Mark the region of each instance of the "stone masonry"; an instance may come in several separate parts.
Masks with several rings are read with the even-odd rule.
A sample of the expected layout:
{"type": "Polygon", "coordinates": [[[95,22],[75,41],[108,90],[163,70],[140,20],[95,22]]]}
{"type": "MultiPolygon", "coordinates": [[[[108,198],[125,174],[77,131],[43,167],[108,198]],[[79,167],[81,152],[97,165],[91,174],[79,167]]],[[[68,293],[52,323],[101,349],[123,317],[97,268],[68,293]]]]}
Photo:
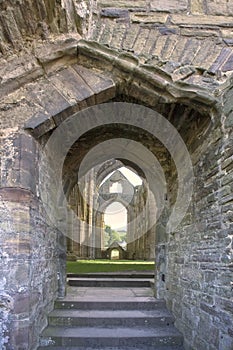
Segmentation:
{"type": "Polygon", "coordinates": [[[69,196],[69,203],[72,208],[80,219],[80,225],[76,225],[72,220],[69,223],[69,231],[67,237],[67,253],[72,258],[91,258],[93,259],[105,257],[104,246],[104,232],[105,228],[104,217],[105,209],[111,204],[115,202],[121,203],[127,209],[127,220],[128,224],[126,228],[127,234],[126,241],[128,242],[127,247],[126,258],[131,259],[154,260],[154,256],[155,234],[154,229],[148,229],[151,214],[152,216],[154,212],[149,210],[149,201],[144,216],[139,223],[136,219],[146,204],[147,192],[147,188],[146,179],[141,185],[134,187],[129,181],[118,169],[124,165],[122,162],[112,159],[92,169],[84,176],[83,183],[83,189],[82,194],[78,185],[74,186],[69,196]],[[111,185],[115,183],[122,185],[122,192],[110,192],[111,185]],[[90,226],[88,235],[86,234],[84,225],[82,225],[82,221],[87,222],[90,226]],[[111,173],[114,168],[115,172],[108,178],[103,180],[103,172],[108,175],[107,171],[111,173]],[[101,179],[104,181],[101,185],[101,179]]]}
{"type": "MultiPolygon", "coordinates": [[[[118,135],[139,142],[156,156],[164,172],[168,193],[164,193],[165,207],[155,228],[156,296],[164,299],[175,318],[175,324],[185,338],[185,350],[233,350],[233,194],[233,3],[229,0],[152,0],[60,0],[0,0],[0,120],[1,124],[0,203],[0,346],[2,350],[33,350],[37,348],[40,334],[46,325],[47,315],[52,309],[54,300],[65,295],[66,238],[55,226],[52,218],[61,207],[51,205],[49,217],[45,207],[41,189],[51,182],[53,158],[44,154],[46,143],[63,121],[78,112],[106,102],[127,102],[145,106],[167,118],[180,134],[186,145],[191,158],[194,174],[193,196],[186,215],[174,232],[166,232],[166,224],[177,197],[179,176],[173,159],[164,145],[143,127],[143,115],[140,128],[123,124],[101,126],[88,132],[75,142],[64,162],[62,171],[64,190],[67,196],[75,185],[77,171],[83,158],[91,148],[118,135]]],[[[56,183],[45,192],[52,198],[56,197],[56,183]]],[[[73,131],[66,129],[67,138],[73,131]]]]}

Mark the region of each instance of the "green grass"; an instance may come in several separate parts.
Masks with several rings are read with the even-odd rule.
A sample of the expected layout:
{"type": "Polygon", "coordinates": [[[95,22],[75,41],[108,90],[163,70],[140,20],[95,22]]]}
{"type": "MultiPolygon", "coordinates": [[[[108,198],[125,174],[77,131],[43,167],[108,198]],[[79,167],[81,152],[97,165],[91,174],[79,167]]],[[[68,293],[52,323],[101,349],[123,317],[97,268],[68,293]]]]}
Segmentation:
{"type": "Polygon", "coordinates": [[[152,262],[134,260],[136,261],[122,260],[115,261],[109,260],[82,260],[78,261],[67,261],[67,273],[83,273],[104,272],[108,272],[131,271],[148,271],[154,270],[154,263],[152,262]]]}

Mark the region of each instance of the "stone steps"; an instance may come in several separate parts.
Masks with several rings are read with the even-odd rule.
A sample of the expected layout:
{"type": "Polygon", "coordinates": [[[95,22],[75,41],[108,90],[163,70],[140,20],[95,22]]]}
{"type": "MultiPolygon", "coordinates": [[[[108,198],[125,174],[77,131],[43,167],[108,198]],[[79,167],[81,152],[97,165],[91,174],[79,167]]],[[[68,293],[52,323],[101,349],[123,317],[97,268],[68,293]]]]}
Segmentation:
{"type": "Polygon", "coordinates": [[[68,273],[67,276],[69,278],[118,278],[122,279],[124,278],[129,279],[134,278],[139,279],[143,278],[143,279],[147,278],[150,279],[154,279],[154,273],[150,271],[145,271],[141,272],[124,272],[116,273],[118,272],[104,273],[82,273],[78,274],[74,273],[68,273]]]}
{"type": "Polygon", "coordinates": [[[55,304],[55,308],[50,314],[48,318],[49,325],[43,332],[41,336],[41,346],[38,350],[50,350],[68,349],[75,350],[90,349],[109,350],[107,349],[124,350],[136,349],[145,350],[155,349],[168,350],[183,350],[182,345],[183,338],[173,325],[174,319],[170,312],[166,309],[164,300],[150,299],[147,301],[86,301],[62,300],[57,300],[55,304]]]}
{"type": "Polygon", "coordinates": [[[108,278],[110,277],[102,278],[92,278],[81,277],[77,278],[69,278],[67,283],[71,286],[84,287],[102,287],[113,288],[111,287],[120,288],[132,288],[151,287],[151,283],[152,285],[154,281],[148,278],[116,278],[108,278]]]}
{"type": "Polygon", "coordinates": [[[148,327],[154,327],[158,325],[160,326],[163,325],[168,326],[174,322],[174,318],[168,311],[164,309],[158,310],[131,310],[130,312],[126,310],[83,310],[57,309],[50,313],[49,318],[49,326],[64,326],[95,327],[96,325],[99,327],[142,327],[146,325],[148,327]]]}
{"type": "Polygon", "coordinates": [[[115,278],[111,277],[102,278],[101,273],[99,278],[90,276],[86,278],[78,277],[69,278],[69,282],[74,281],[79,287],[68,287],[69,292],[65,298],[56,300],[54,310],[48,315],[48,325],[41,334],[39,350],[153,350],[184,350],[182,346],[183,342],[183,337],[174,326],[174,317],[166,308],[165,300],[154,299],[152,290],[144,282],[150,281],[150,279],[145,279],[145,274],[140,278],[115,278]],[[83,280],[87,282],[99,280],[100,284],[97,288],[84,287],[79,285],[83,280]],[[107,282],[109,288],[102,288],[102,282],[107,282]],[[113,281],[117,281],[119,289],[113,287],[113,281]],[[130,287],[123,287],[125,282],[130,282],[130,287]]]}
{"type": "Polygon", "coordinates": [[[152,298],[148,300],[138,301],[125,300],[107,301],[89,301],[83,300],[85,301],[67,300],[55,300],[55,309],[65,309],[92,310],[90,311],[97,310],[110,310],[108,311],[117,310],[151,310],[166,309],[165,302],[162,300],[152,298]]]}
{"type": "Polygon", "coordinates": [[[90,327],[74,327],[48,326],[42,334],[41,345],[46,344],[52,344],[58,346],[77,346],[102,347],[104,348],[113,346],[117,347],[122,346],[153,346],[170,345],[168,346],[182,345],[182,337],[174,327],[175,326],[150,328],[142,327],[127,328],[125,327],[112,328],[90,327]]]}

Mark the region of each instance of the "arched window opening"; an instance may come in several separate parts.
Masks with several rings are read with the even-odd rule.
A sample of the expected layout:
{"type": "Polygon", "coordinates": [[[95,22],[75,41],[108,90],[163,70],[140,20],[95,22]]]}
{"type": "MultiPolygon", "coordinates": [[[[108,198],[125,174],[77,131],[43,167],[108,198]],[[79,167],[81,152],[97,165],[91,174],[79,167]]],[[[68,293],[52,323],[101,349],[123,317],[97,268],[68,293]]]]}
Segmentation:
{"type": "Polygon", "coordinates": [[[104,216],[105,231],[104,234],[104,246],[106,250],[109,247],[113,244],[117,244],[121,246],[121,247],[125,249],[127,245],[126,240],[127,242],[127,212],[126,208],[120,203],[118,202],[114,202],[108,206],[105,211],[104,216]]]}
{"type": "Polygon", "coordinates": [[[112,193],[122,193],[123,191],[122,184],[120,182],[117,182],[113,183],[110,187],[109,192],[112,193]]]}
{"type": "Polygon", "coordinates": [[[112,250],[111,251],[111,255],[110,259],[113,260],[119,260],[119,258],[120,254],[118,249],[114,249],[112,250]]]}

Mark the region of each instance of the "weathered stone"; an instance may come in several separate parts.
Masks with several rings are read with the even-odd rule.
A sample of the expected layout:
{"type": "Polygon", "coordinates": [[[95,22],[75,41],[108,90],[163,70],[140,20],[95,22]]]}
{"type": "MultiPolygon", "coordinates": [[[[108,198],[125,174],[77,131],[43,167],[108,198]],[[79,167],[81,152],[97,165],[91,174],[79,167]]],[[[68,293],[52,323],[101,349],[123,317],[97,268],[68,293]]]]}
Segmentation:
{"type": "Polygon", "coordinates": [[[185,67],[181,67],[176,70],[172,73],[172,77],[173,81],[176,81],[184,79],[188,77],[193,74],[194,74],[195,70],[191,67],[187,66],[185,67]]]}
{"type": "MultiPolygon", "coordinates": [[[[117,7],[121,8],[121,7],[130,9],[137,8],[146,8],[146,4],[144,0],[119,0],[117,3],[117,7]]],[[[98,5],[101,7],[112,7],[112,8],[116,7],[116,3],[115,0],[98,0],[98,5]]]]}
{"type": "Polygon", "coordinates": [[[230,128],[231,127],[233,126],[233,112],[232,112],[226,117],[225,126],[230,128]]]}
{"type": "Polygon", "coordinates": [[[231,3],[227,3],[229,2],[226,0],[214,0],[216,1],[212,1],[207,4],[207,11],[209,14],[220,15],[224,15],[228,16],[233,14],[233,9],[231,3]]]}
{"type": "MultiPolygon", "coordinates": [[[[70,150],[63,167],[64,192],[72,191],[83,158],[91,149],[105,141],[121,137],[139,142],[158,159],[166,178],[165,208],[157,228],[156,247],[143,245],[146,240],[137,238],[130,247],[141,260],[140,244],[151,257],[156,250],[156,294],[164,299],[174,312],[177,326],[184,336],[187,349],[198,350],[231,349],[233,335],[230,326],[232,322],[232,219],[232,124],[232,50],[233,6],[231,1],[218,0],[210,1],[191,0],[173,1],[114,1],[110,0],[88,1],[18,0],[0,1],[0,49],[1,125],[0,256],[1,315],[0,338],[12,348],[30,350],[38,345],[39,333],[46,323],[46,315],[51,309],[56,296],[65,296],[65,237],[52,226],[47,214],[55,211],[64,212],[64,206],[51,206],[46,213],[41,185],[47,184],[52,177],[51,159],[42,156],[46,143],[57,126],[61,127],[64,120],[75,113],[88,107],[113,100],[149,106],[168,119],[185,143],[181,148],[187,147],[194,172],[194,184],[187,213],[174,232],[167,234],[166,225],[179,194],[180,169],[162,144],[150,135],[158,119],[151,123],[146,134],[145,115],[135,116],[135,122],[141,120],[140,129],[127,125],[103,126],[86,134],[70,150]],[[24,134],[20,133],[25,123],[27,130],[24,134]],[[22,321],[13,324],[16,317],[22,321]]],[[[87,196],[91,197],[94,184],[90,177],[87,181],[87,196]]],[[[102,174],[103,178],[116,169],[108,164],[102,174]]],[[[46,194],[56,195],[58,185],[47,189],[46,194]]],[[[148,220],[141,220],[134,232],[139,232],[139,226],[146,228],[148,220]]],[[[92,212],[88,206],[81,219],[92,217],[92,212]]],[[[138,171],[144,180],[144,173],[139,166],[125,163],[138,171]]],[[[93,254],[94,250],[84,245],[83,254],[93,254]]],[[[185,184],[180,192],[189,190],[185,184]]],[[[173,136],[167,131],[168,142],[173,136]]],[[[179,150],[179,159],[183,157],[183,152],[179,150]]],[[[77,234],[81,232],[80,227],[76,227],[77,234]]],[[[161,129],[158,138],[165,132],[161,129]]],[[[140,206],[134,210],[140,212],[140,206]]]]}
{"type": "Polygon", "coordinates": [[[139,29],[138,27],[134,25],[130,25],[130,26],[127,30],[125,36],[123,40],[122,47],[123,49],[128,51],[132,51],[133,46],[139,34],[139,29]]]}
{"type": "Polygon", "coordinates": [[[223,349],[231,349],[233,346],[233,341],[232,337],[227,336],[229,335],[224,334],[223,333],[220,337],[219,347],[223,349]]]}
{"type": "Polygon", "coordinates": [[[143,50],[149,35],[149,29],[144,29],[143,31],[142,29],[138,36],[135,42],[133,47],[133,51],[138,54],[144,53],[143,52],[143,50]]]}
{"type": "Polygon", "coordinates": [[[154,1],[150,1],[150,8],[155,11],[168,12],[178,12],[187,10],[188,6],[188,1],[186,0],[168,0],[164,1],[160,0],[152,0],[154,1]]]}
{"type": "Polygon", "coordinates": [[[105,8],[103,9],[102,9],[100,14],[104,17],[115,18],[128,17],[129,14],[127,10],[116,8],[105,8]]]}
{"type": "Polygon", "coordinates": [[[203,25],[210,26],[231,27],[233,26],[233,21],[231,17],[218,16],[204,15],[199,16],[197,15],[194,16],[190,15],[184,15],[174,14],[172,17],[171,21],[173,24],[187,26],[197,26],[199,27],[203,25]]]}
{"type": "Polygon", "coordinates": [[[203,14],[204,10],[203,12],[204,9],[203,2],[202,0],[192,0],[191,3],[191,13],[194,14],[203,14]]]}
{"type": "MultiPolygon", "coordinates": [[[[180,31],[181,35],[184,36],[194,37],[197,38],[214,37],[218,38],[219,36],[219,31],[214,29],[210,29],[196,28],[181,28],[180,31]]],[[[202,43],[203,42],[200,42],[200,46],[202,43]]]]}
{"type": "Polygon", "coordinates": [[[0,98],[8,94],[17,89],[22,85],[43,75],[43,71],[41,67],[33,56],[27,55],[29,56],[24,56],[20,58],[15,58],[3,63],[0,67],[0,74],[1,78],[0,83],[0,98]]]}
{"type": "Polygon", "coordinates": [[[37,48],[35,54],[40,63],[44,65],[49,62],[57,60],[65,56],[72,56],[76,57],[77,55],[77,44],[79,39],[81,39],[82,38],[78,35],[74,35],[76,36],[71,36],[64,40],[64,41],[47,44],[42,45],[37,48]]]}
{"type": "Polygon", "coordinates": [[[229,59],[231,55],[232,51],[230,48],[224,48],[213,64],[210,68],[209,70],[211,73],[215,73],[219,70],[220,70],[225,61],[229,59]]]}
{"type": "Polygon", "coordinates": [[[102,28],[102,33],[101,31],[100,36],[98,40],[98,41],[104,44],[105,45],[110,46],[110,44],[112,40],[114,30],[115,26],[115,23],[110,20],[105,22],[104,28],[102,28]]]}
{"type": "Polygon", "coordinates": [[[223,73],[224,72],[231,71],[233,70],[233,54],[232,54],[225,63],[222,68],[223,73]]]}
{"type": "Polygon", "coordinates": [[[132,13],[130,16],[131,21],[137,23],[157,23],[162,24],[166,23],[167,19],[168,19],[168,15],[167,14],[159,13],[147,15],[143,12],[141,13],[132,13]]]}
{"type": "Polygon", "coordinates": [[[106,77],[106,79],[102,76],[100,76],[91,72],[83,67],[76,65],[73,66],[73,67],[92,90],[94,93],[96,97],[96,102],[98,103],[102,103],[106,101],[115,97],[116,92],[116,88],[114,82],[106,77]]]}
{"type": "Polygon", "coordinates": [[[232,314],[233,308],[233,301],[231,300],[220,298],[216,298],[216,304],[221,307],[226,311],[232,314]]]}

